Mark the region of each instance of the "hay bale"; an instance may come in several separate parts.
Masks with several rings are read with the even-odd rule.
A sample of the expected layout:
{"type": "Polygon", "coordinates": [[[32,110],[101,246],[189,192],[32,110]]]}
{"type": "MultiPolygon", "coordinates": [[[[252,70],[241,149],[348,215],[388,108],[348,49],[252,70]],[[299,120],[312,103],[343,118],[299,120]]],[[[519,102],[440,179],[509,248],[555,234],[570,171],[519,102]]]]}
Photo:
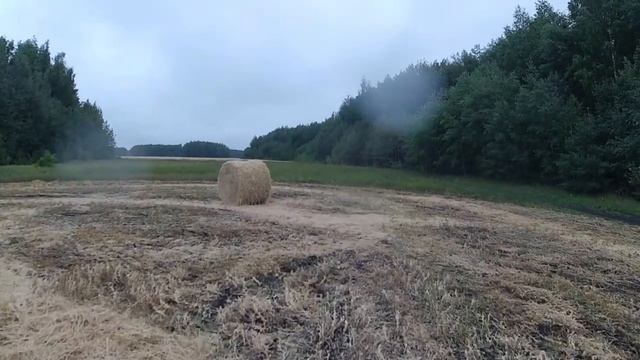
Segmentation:
{"type": "Polygon", "coordinates": [[[218,192],[221,199],[224,203],[235,205],[245,205],[262,204],[266,202],[270,196],[271,186],[271,178],[269,169],[263,161],[257,160],[249,160],[247,161],[228,161],[223,164],[218,174],[218,192]]]}

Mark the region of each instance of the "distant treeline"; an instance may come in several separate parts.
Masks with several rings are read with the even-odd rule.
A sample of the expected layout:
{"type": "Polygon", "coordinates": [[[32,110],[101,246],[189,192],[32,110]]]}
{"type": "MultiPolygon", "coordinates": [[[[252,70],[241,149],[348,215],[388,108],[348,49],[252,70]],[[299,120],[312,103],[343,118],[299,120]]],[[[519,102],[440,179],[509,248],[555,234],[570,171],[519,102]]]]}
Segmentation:
{"type": "Polygon", "coordinates": [[[121,156],[127,155],[132,156],[150,156],[173,157],[216,157],[225,158],[234,157],[243,158],[244,151],[230,149],[225,145],[220,143],[199,141],[193,141],[182,145],[163,145],[159,144],[137,145],[133,146],[130,150],[119,148],[118,155],[121,156]]]}
{"type": "Polygon", "coordinates": [[[268,158],[285,160],[296,159],[362,165],[406,167],[433,173],[472,175],[507,180],[557,184],[574,191],[589,192],[613,192],[640,195],[640,0],[570,0],[567,14],[554,10],[547,1],[538,1],[535,15],[518,8],[512,25],[505,28],[504,34],[483,48],[477,47],[446,60],[409,66],[406,70],[373,86],[364,81],[358,94],[344,100],[338,111],[323,122],[291,128],[279,128],[266,135],[254,138],[246,152],[247,157],[268,158]]]}
{"type": "Polygon", "coordinates": [[[0,36],[0,165],[16,163],[31,163],[48,151],[55,153],[59,160],[108,158],[113,156],[114,146],[114,135],[108,124],[104,120],[100,108],[93,102],[79,100],[73,69],[66,66],[64,53],[52,57],[47,43],[40,45],[34,40],[15,43],[0,36]]]}

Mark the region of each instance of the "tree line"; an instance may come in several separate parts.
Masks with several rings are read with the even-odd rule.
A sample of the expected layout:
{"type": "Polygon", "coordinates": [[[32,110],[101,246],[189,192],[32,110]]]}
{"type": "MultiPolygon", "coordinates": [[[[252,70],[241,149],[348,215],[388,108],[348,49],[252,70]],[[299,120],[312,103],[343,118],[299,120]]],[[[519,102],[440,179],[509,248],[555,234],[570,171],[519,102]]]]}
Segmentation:
{"type": "Polygon", "coordinates": [[[640,196],[640,3],[636,0],[570,0],[567,14],[556,10],[546,1],[539,1],[532,15],[519,8],[515,12],[513,24],[505,28],[503,35],[486,46],[464,51],[449,59],[412,65],[397,75],[372,85],[364,80],[357,95],[345,99],[338,111],[321,123],[281,128],[253,139],[245,154],[250,157],[286,160],[297,159],[358,165],[402,167],[433,173],[469,175],[505,180],[554,184],[579,192],[613,192],[640,196]]]}
{"type": "Polygon", "coordinates": [[[48,43],[39,45],[36,40],[29,40],[16,43],[0,36],[0,165],[32,163],[47,152],[54,152],[59,160],[112,158],[115,144],[113,132],[103,117],[101,109],[94,103],[87,100],[80,101],[73,70],[65,64],[65,56],[62,52],[52,57],[48,43]]]}
{"type": "Polygon", "coordinates": [[[121,148],[119,155],[142,156],[180,157],[214,157],[225,158],[234,157],[243,158],[243,151],[229,149],[226,145],[220,143],[200,141],[193,141],[180,145],[182,144],[174,145],[153,144],[141,145],[136,145],[127,151],[121,148]]]}

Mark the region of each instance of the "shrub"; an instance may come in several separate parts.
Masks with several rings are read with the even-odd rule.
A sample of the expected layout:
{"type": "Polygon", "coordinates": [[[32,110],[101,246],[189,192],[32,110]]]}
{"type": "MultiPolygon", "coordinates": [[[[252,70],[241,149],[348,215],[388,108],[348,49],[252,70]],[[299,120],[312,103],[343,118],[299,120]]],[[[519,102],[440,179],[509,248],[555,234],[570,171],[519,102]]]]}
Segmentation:
{"type": "Polygon", "coordinates": [[[630,184],[632,189],[631,194],[635,198],[640,200],[640,165],[636,166],[634,166],[629,169],[629,176],[628,176],[630,184]]]}
{"type": "Polygon", "coordinates": [[[53,154],[47,150],[46,150],[42,156],[36,161],[34,165],[37,167],[53,167],[57,161],[55,154],[53,154]]]}

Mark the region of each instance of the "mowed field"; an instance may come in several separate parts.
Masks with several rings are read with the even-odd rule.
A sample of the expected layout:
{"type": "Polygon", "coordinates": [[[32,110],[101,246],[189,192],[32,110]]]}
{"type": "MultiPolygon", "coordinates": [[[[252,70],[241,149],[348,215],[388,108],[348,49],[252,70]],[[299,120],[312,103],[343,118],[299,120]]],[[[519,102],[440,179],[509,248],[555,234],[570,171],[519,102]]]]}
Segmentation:
{"type": "MultiPolygon", "coordinates": [[[[421,173],[397,169],[362,167],[313,163],[269,161],[268,165],[275,182],[306,183],[359,187],[368,187],[407,191],[418,193],[441,194],[522,205],[549,208],[563,211],[588,213],[620,220],[640,225],[640,201],[614,195],[590,196],[571,194],[556,188],[546,186],[524,185],[465,177],[425,175],[421,173]]],[[[224,161],[180,158],[169,160],[133,158],[112,160],[71,162],[59,164],[52,168],[40,168],[29,165],[7,166],[0,166],[0,183],[39,180],[47,181],[92,180],[142,180],[165,181],[202,181],[215,182],[219,168],[224,161]]]]}
{"type": "MultiPolygon", "coordinates": [[[[303,174],[305,169],[283,175],[270,163],[277,182],[266,206],[226,207],[218,200],[215,182],[206,179],[173,181],[107,180],[0,183],[0,359],[151,358],[179,359],[258,358],[296,359],[491,358],[637,358],[640,354],[640,227],[628,223],[559,210],[552,205],[534,208],[457,196],[366,187],[283,183],[281,176],[303,174]]],[[[606,200],[584,197],[580,201],[634,208],[632,199],[606,200]]],[[[188,166],[179,161],[166,166],[188,166]]]]}

